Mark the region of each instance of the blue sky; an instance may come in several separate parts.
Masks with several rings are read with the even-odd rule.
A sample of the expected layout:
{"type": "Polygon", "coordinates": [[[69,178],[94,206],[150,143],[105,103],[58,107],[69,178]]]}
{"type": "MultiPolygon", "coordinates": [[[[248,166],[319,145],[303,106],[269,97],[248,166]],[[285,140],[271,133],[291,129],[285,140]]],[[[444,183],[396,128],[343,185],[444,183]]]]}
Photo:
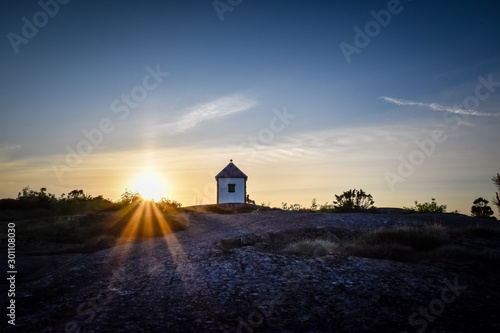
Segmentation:
{"type": "Polygon", "coordinates": [[[320,203],[332,200],[335,195],[355,186],[373,194],[378,206],[411,206],[414,200],[429,201],[432,196],[452,210],[469,213],[471,202],[480,195],[490,200],[495,189],[490,180],[500,169],[500,158],[498,154],[500,83],[500,6],[494,1],[235,1],[70,1],[65,4],[45,0],[11,2],[2,5],[0,25],[2,35],[0,73],[0,197],[14,197],[23,186],[44,187],[57,194],[77,188],[116,199],[139,173],[154,172],[165,182],[167,196],[187,204],[215,202],[213,177],[232,159],[249,177],[249,192],[254,200],[279,205],[284,201],[308,205],[315,196],[320,203]],[[13,33],[23,39],[23,16],[31,23],[38,19],[38,32],[23,43],[12,42],[13,33]],[[96,143],[87,148],[81,141],[88,140],[82,132],[99,129],[103,120],[108,133],[94,137],[96,143]],[[369,43],[356,45],[356,26],[369,37],[369,43]],[[350,55],[350,63],[340,46],[343,42],[359,49],[350,55]],[[68,150],[88,149],[68,163],[68,150]],[[400,173],[402,160],[406,160],[412,170],[400,173]],[[45,6],[54,15],[39,14],[45,6]],[[373,12],[386,22],[377,24],[373,12]],[[421,150],[416,141],[429,143],[421,150]],[[441,141],[432,139],[437,130],[441,141]],[[157,71],[158,81],[150,74],[157,71]]]}

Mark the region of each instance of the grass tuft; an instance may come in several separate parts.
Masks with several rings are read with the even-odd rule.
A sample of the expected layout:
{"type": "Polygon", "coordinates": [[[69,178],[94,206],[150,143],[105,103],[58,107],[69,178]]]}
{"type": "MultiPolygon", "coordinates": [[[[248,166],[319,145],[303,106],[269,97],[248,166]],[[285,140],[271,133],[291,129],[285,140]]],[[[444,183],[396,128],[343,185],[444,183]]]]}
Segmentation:
{"type": "Polygon", "coordinates": [[[338,244],[328,240],[316,239],[308,239],[295,242],[287,246],[284,250],[285,253],[298,255],[303,256],[317,257],[322,256],[333,253],[338,247],[338,244]]]}
{"type": "Polygon", "coordinates": [[[381,245],[382,246],[393,246],[407,247],[414,251],[419,252],[429,251],[438,247],[445,243],[448,239],[446,231],[441,227],[437,225],[434,225],[423,228],[398,228],[390,230],[379,230],[367,233],[360,237],[356,242],[359,247],[364,243],[369,246],[381,245]]]}

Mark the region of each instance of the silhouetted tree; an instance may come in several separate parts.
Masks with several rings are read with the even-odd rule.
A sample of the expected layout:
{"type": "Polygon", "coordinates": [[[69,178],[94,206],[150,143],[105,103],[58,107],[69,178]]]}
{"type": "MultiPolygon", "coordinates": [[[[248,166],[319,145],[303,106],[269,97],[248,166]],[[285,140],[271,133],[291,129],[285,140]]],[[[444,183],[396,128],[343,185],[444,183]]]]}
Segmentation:
{"type": "Polygon", "coordinates": [[[500,212],[500,198],[499,194],[500,190],[500,174],[496,173],[498,174],[496,176],[492,178],[493,183],[495,184],[499,192],[497,192],[495,193],[496,197],[494,199],[493,197],[493,202],[497,207],[499,210],[500,212]]]}
{"type": "Polygon", "coordinates": [[[316,199],[317,198],[313,198],[311,204],[310,210],[315,211],[318,209],[318,205],[316,199]]]}
{"type": "Polygon", "coordinates": [[[70,200],[90,200],[91,198],[90,194],[89,196],[87,196],[85,195],[83,190],[82,189],[78,190],[75,189],[68,193],[67,198],[70,200]]]}
{"type": "Polygon", "coordinates": [[[486,218],[491,218],[494,213],[490,206],[488,206],[489,201],[481,197],[474,200],[473,205],[471,208],[471,214],[473,217],[486,218]]]}
{"type": "Polygon", "coordinates": [[[39,192],[37,191],[31,190],[29,186],[27,186],[22,189],[22,191],[18,193],[18,200],[26,200],[42,202],[46,202],[55,201],[55,195],[50,193],[47,193],[47,189],[45,187],[41,188],[39,192]]]}

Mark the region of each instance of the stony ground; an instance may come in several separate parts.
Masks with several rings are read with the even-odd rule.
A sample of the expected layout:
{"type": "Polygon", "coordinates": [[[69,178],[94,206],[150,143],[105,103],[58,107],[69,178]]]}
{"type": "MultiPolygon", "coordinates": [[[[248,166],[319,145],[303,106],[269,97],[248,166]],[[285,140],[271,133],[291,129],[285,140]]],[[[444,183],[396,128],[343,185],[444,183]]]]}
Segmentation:
{"type": "MultiPolygon", "coordinates": [[[[470,218],[450,215],[431,216],[419,215],[346,214],[270,211],[228,215],[192,213],[182,215],[189,223],[189,229],[164,237],[120,246],[90,254],[53,256],[50,267],[37,267],[33,256],[20,256],[18,262],[20,279],[24,268],[29,273],[18,283],[16,297],[18,308],[16,330],[24,332],[403,332],[500,332],[500,291],[498,270],[493,272],[476,263],[458,264],[450,262],[407,263],[334,254],[313,258],[285,254],[281,251],[285,245],[298,237],[329,235],[340,237],[369,228],[383,228],[398,225],[407,225],[472,223],[470,218]]],[[[497,252],[500,243],[498,239],[488,245],[497,252]]]]}

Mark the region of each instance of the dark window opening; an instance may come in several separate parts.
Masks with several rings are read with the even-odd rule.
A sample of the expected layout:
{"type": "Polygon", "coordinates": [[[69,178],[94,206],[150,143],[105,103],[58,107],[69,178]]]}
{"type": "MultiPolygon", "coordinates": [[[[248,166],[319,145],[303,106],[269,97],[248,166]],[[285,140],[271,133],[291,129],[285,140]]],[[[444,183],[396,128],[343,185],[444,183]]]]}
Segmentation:
{"type": "Polygon", "coordinates": [[[228,192],[234,193],[235,191],[235,184],[228,184],[228,192]]]}

